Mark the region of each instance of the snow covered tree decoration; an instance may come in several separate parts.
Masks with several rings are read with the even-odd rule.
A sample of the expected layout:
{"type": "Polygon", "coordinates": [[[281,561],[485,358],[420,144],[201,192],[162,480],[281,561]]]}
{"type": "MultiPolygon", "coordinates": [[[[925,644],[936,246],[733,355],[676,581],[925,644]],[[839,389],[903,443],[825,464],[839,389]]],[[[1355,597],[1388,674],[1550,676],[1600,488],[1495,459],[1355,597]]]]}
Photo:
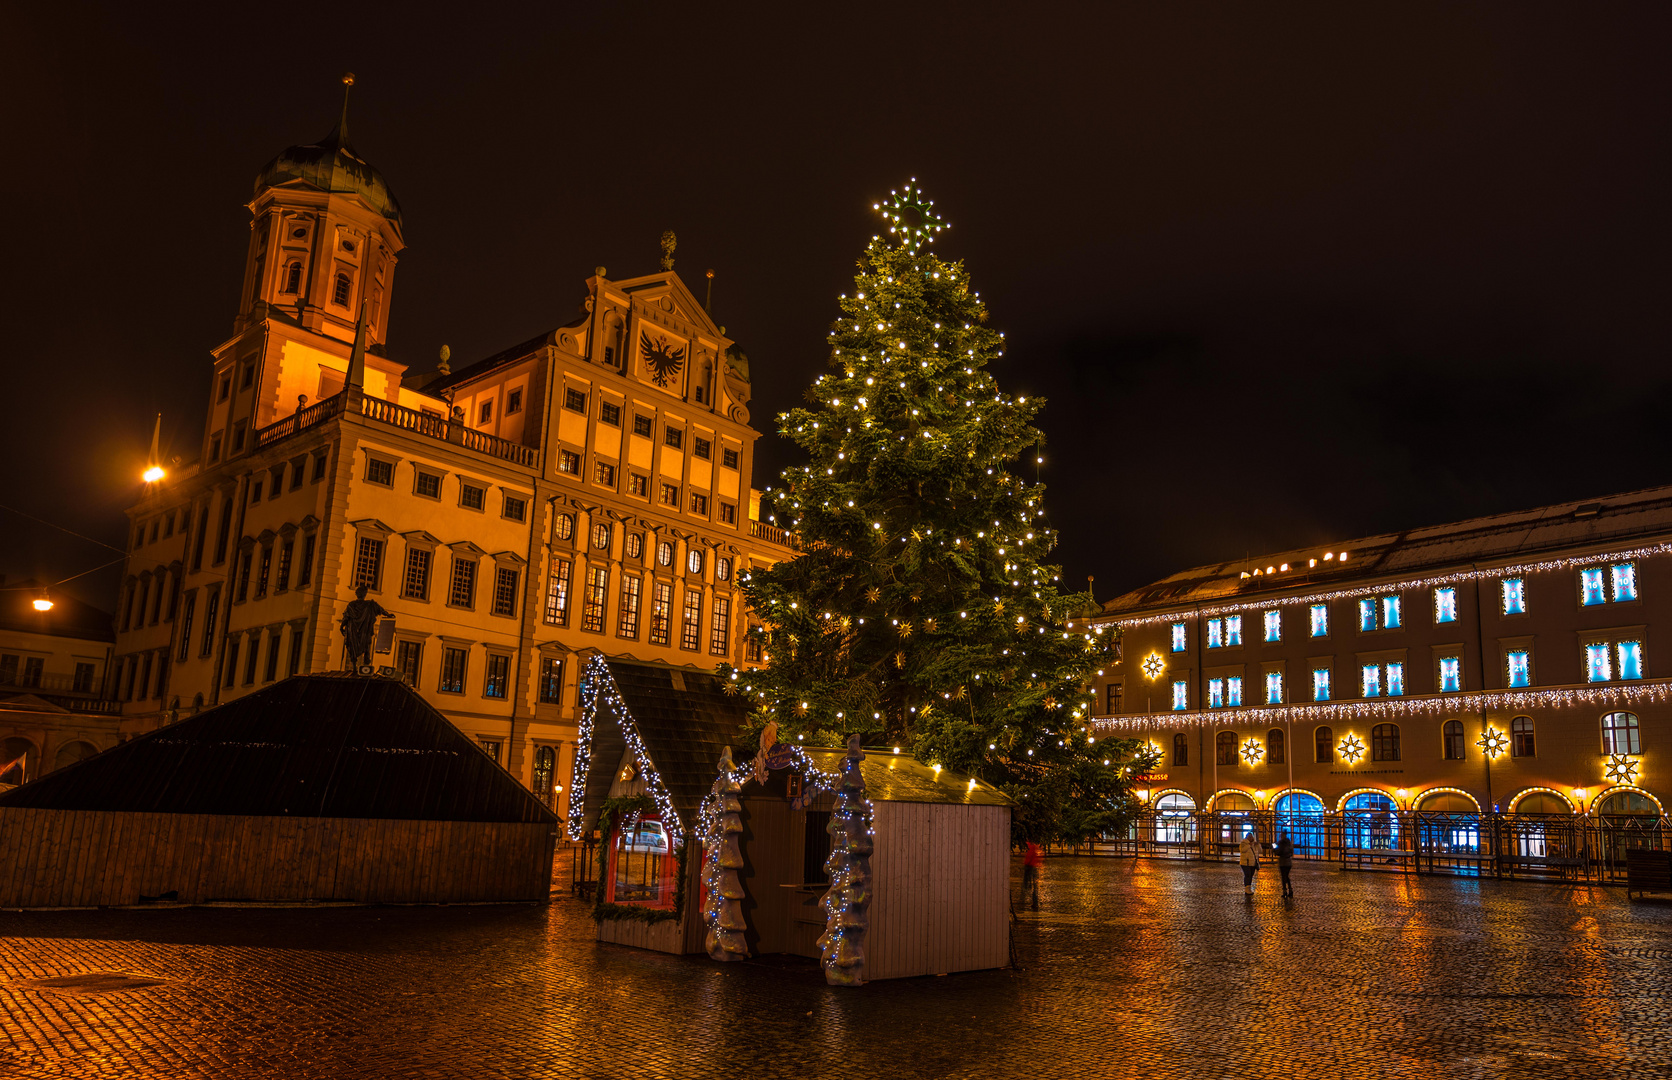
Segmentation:
{"type": "Polygon", "coordinates": [[[864,794],[865,787],[860,765],[864,757],[857,735],[850,737],[828,829],[832,839],[832,850],[825,867],[831,882],[822,902],[827,915],[827,929],[816,942],[822,953],[828,985],[860,986],[865,982],[865,944],[872,893],[870,858],[873,850],[870,805],[864,794]]]}
{"type": "Polygon", "coordinates": [[[735,769],[731,749],[728,745],[719,760],[719,773],[703,808],[705,829],[704,866],[705,899],[703,915],[707,927],[706,948],[710,958],[719,961],[743,959],[749,956],[743,933],[747,925],[739,903],[746,895],[737,873],[744,865],[739,839],[743,829],[741,814],[742,806],[738,796],[741,787],[734,775],[735,769]]]}

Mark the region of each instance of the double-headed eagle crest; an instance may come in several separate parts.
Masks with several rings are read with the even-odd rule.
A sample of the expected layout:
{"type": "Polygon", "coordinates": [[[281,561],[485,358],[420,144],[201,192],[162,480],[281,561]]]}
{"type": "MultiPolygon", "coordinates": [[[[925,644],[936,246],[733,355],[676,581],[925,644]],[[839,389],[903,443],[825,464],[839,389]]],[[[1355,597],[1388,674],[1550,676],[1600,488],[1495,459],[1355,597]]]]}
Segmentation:
{"type": "Polygon", "coordinates": [[[671,348],[666,338],[660,337],[653,343],[646,332],[641,332],[641,354],[655,384],[659,387],[666,387],[671,379],[678,375],[682,369],[686,355],[686,348],[671,348]]]}

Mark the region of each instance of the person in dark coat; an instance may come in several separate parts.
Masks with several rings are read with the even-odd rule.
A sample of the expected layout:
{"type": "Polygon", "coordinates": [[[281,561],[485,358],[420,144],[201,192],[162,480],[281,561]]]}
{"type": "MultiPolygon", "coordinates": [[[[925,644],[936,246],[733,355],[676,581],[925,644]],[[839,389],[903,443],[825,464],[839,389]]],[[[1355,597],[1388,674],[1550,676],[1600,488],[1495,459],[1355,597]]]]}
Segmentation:
{"type": "Polygon", "coordinates": [[[1277,864],[1280,873],[1283,896],[1290,897],[1294,896],[1291,880],[1291,874],[1294,852],[1294,844],[1289,834],[1284,830],[1276,846],[1277,864]]]}
{"type": "Polygon", "coordinates": [[[1040,910],[1038,878],[1043,866],[1043,854],[1040,846],[1031,840],[1026,842],[1024,850],[1022,888],[1022,903],[1026,906],[1031,890],[1032,898],[1032,909],[1036,911],[1040,910]]]}

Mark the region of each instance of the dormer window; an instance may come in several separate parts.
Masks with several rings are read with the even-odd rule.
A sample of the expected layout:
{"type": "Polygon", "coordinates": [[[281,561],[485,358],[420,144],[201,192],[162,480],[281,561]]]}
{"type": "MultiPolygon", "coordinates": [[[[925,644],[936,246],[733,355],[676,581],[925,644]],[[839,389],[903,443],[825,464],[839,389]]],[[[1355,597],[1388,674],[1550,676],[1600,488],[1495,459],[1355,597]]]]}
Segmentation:
{"type": "Polygon", "coordinates": [[[349,274],[339,272],[336,277],[333,295],[333,303],[346,308],[349,304],[352,284],[349,274]]]}

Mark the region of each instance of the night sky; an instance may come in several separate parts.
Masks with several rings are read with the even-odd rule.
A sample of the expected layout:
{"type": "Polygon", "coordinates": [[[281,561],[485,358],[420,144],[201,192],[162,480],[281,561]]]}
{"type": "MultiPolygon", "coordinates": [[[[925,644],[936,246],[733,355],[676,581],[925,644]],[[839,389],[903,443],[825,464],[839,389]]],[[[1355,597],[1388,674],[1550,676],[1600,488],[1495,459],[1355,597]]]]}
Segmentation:
{"type": "MultiPolygon", "coordinates": [[[[1010,347],[996,374],[1007,391],[1048,396],[1045,480],[1068,585],[1095,573],[1100,599],[1174,571],[1212,561],[1668,482],[1668,324],[1672,5],[1349,5],[830,5],[824,18],[799,5],[533,5],[511,16],[490,5],[449,6],[445,20],[406,6],[373,13],[225,4],[192,18],[161,6],[49,4],[8,14],[1,78],[7,124],[3,344],[10,397],[0,501],[118,546],[157,410],[171,453],[197,454],[211,349],[231,333],[254,175],[280,149],[320,138],[336,123],[343,70],[355,71],[350,136],[401,200],[407,244],[394,281],[390,354],[424,371],[446,342],[457,367],[572,319],[595,264],[622,278],[655,270],[664,228],[678,233],[677,269],[695,289],[715,269],[715,315],[752,357],[754,424],[765,431],[825,364],[824,337],[875,222],[871,202],[913,176],[955,225],[937,251],[966,261],[1010,347]]],[[[58,580],[118,556],[0,510],[0,572],[58,580]]],[[[768,435],[755,474],[764,487],[795,451],[768,435]]],[[[65,587],[109,608],[114,570],[65,587]]]]}

